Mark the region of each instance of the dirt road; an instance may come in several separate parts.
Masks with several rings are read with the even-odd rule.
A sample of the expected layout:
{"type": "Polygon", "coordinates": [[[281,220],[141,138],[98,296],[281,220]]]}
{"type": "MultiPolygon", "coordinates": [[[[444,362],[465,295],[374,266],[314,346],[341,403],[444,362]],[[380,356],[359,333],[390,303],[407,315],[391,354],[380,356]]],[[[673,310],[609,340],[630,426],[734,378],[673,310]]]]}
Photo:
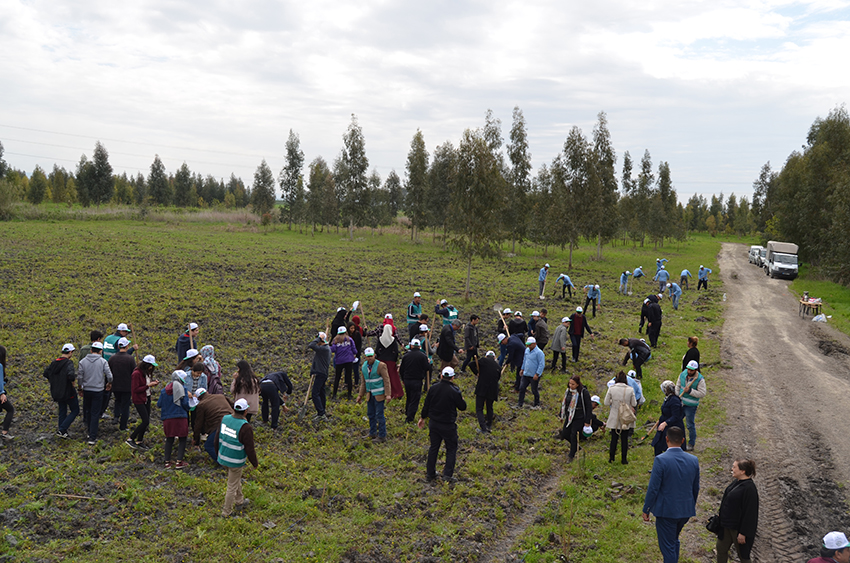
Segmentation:
{"type": "Polygon", "coordinates": [[[850,339],[828,326],[799,316],[796,298],[788,289],[789,281],[769,279],[763,271],[748,262],[746,245],[724,244],[718,261],[728,297],[721,352],[723,364],[731,369],[725,373],[729,385],[728,424],[720,434],[721,444],[727,447],[732,458],[746,456],[756,459],[758,466],[757,482],[761,500],[759,530],[754,559],[758,561],[799,562],[815,556],[822,536],[830,530],[848,531],[850,520],[844,492],[837,484],[850,484],[850,418],[846,413],[850,388],[850,339]]]}

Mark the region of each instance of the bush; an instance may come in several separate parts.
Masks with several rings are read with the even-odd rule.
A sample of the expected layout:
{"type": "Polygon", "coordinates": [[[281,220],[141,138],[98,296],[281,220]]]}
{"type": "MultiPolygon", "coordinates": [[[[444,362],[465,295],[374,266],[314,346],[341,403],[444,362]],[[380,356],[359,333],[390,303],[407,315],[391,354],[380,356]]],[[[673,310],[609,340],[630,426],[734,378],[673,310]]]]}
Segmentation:
{"type": "Polygon", "coordinates": [[[4,179],[0,181],[0,220],[9,220],[12,216],[12,207],[17,195],[17,190],[9,181],[4,179]]]}

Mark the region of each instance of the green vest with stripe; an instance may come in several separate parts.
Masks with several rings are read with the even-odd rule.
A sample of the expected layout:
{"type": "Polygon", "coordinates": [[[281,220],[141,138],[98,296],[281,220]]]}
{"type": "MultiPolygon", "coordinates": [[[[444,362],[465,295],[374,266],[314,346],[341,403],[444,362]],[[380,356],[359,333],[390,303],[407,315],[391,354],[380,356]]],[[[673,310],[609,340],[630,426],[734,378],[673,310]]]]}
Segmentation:
{"type": "Polygon", "coordinates": [[[121,337],[120,335],[113,334],[108,336],[104,340],[104,346],[103,355],[104,359],[108,360],[115,354],[119,351],[117,344],[121,337]]]}
{"type": "Polygon", "coordinates": [[[448,317],[443,317],[443,325],[450,325],[453,321],[458,319],[458,310],[452,306],[450,304],[447,308],[449,313],[448,317]]]}
{"type": "MultiPolygon", "coordinates": [[[[684,393],[681,397],[683,405],[690,406],[698,406],[701,399],[697,398],[691,397],[689,393],[684,393]]],[[[687,371],[685,370],[680,375],[679,385],[683,390],[687,385],[687,371]]],[[[701,373],[697,371],[697,376],[691,386],[691,390],[696,390],[703,377],[701,373]]]]}
{"type": "Polygon", "coordinates": [[[370,368],[368,362],[364,362],[361,370],[366,389],[372,396],[385,394],[384,382],[383,378],[379,373],[378,367],[380,363],[377,359],[370,368]]]}
{"type": "Polygon", "coordinates": [[[247,424],[247,420],[237,418],[232,415],[225,415],[222,420],[219,433],[219,438],[220,444],[218,454],[218,463],[226,467],[241,467],[245,465],[247,457],[244,446],[239,440],[238,436],[243,425],[247,424]]]}

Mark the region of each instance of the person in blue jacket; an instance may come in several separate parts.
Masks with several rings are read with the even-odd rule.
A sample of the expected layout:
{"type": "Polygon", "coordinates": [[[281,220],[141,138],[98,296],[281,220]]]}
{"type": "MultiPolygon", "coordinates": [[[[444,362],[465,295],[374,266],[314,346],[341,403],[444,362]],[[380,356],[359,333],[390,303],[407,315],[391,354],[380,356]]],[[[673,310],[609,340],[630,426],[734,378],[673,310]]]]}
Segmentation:
{"type": "Polygon", "coordinates": [[[665,263],[668,262],[668,259],[658,258],[656,260],[656,270],[657,272],[663,268],[665,263]]]}
{"type": "Polygon", "coordinates": [[[663,293],[665,289],[667,283],[670,279],[670,274],[663,265],[659,271],[656,274],[653,279],[653,281],[657,281],[659,284],[659,293],[663,293]]]}
{"type": "Polygon", "coordinates": [[[507,342],[507,354],[505,360],[505,365],[514,368],[515,372],[515,382],[513,388],[515,392],[519,393],[520,383],[520,373],[524,359],[525,350],[526,348],[523,342],[521,334],[517,333],[510,336],[507,342]]]}
{"type": "Polygon", "coordinates": [[[631,272],[627,270],[621,274],[620,278],[619,293],[626,295],[628,290],[629,277],[631,274],[631,272]]]}
{"type": "Polygon", "coordinates": [[[645,275],[643,271],[641,266],[638,266],[633,272],[633,277],[634,279],[638,279],[644,276],[645,275]]]}
{"type": "Polygon", "coordinates": [[[538,277],[539,287],[539,295],[542,296],[543,294],[546,279],[550,265],[546,263],[543,268],[540,269],[538,277]]]}
{"type": "Polygon", "coordinates": [[[593,307],[592,315],[595,319],[597,304],[601,307],[601,292],[599,284],[592,284],[590,285],[584,286],[586,293],[586,300],[584,306],[584,310],[587,311],[589,305],[592,301],[593,307]]]}
{"type": "Polygon", "coordinates": [[[692,276],[688,269],[683,269],[680,275],[680,280],[679,285],[684,289],[689,289],[689,278],[692,278],[692,276]]]}
{"type": "Polygon", "coordinates": [[[700,470],[697,458],[681,449],[684,439],[684,431],[677,427],[671,427],[666,436],[667,451],[655,458],[641,516],[645,522],[650,522],[650,513],[655,515],[658,544],[665,563],[678,563],[680,549],[679,534],[690,518],[696,515],[695,509],[700,487],[700,470]]]}
{"type": "Polygon", "coordinates": [[[556,283],[562,283],[562,299],[564,299],[567,292],[569,292],[570,299],[572,296],[572,291],[575,287],[569,276],[568,275],[561,273],[556,280],[556,283]]]}
{"type": "Polygon", "coordinates": [[[666,286],[669,292],[674,310],[678,310],[679,300],[682,294],[682,290],[678,284],[674,283],[667,283],[666,286]]]}
{"type": "Polygon", "coordinates": [[[523,359],[522,367],[520,371],[521,381],[519,391],[518,404],[519,408],[523,407],[526,390],[530,385],[535,399],[531,409],[540,410],[540,400],[538,388],[540,378],[541,378],[546,366],[545,356],[542,350],[537,346],[535,337],[530,336],[526,341],[526,348],[523,359]]]}
{"type": "MultiPolygon", "coordinates": [[[[161,391],[157,405],[160,409],[164,434],[166,438],[164,451],[165,469],[183,469],[189,465],[183,461],[189,429],[188,421],[189,413],[188,397],[183,386],[183,379],[184,375],[182,371],[174,371],[169,384],[161,391]],[[173,463],[171,459],[175,437],[178,439],[177,461],[173,463]]],[[[207,392],[204,388],[198,388],[195,393],[200,396],[207,392]]]]}
{"type": "Polygon", "coordinates": [[[709,286],[707,285],[709,274],[712,273],[712,270],[704,267],[705,266],[701,265],[698,274],[698,291],[702,286],[707,290],[709,286]]]}

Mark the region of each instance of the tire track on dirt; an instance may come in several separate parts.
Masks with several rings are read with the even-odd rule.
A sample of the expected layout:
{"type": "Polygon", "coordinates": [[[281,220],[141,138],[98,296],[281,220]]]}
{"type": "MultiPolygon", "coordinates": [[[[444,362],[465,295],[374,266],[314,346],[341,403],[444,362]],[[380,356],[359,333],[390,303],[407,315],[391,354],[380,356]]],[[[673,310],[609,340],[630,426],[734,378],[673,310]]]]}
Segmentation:
{"type": "Polygon", "coordinates": [[[524,531],[534,523],[540,513],[551,501],[557,491],[560,480],[564,473],[563,469],[559,467],[556,472],[544,479],[537,490],[538,494],[534,502],[527,506],[523,513],[505,528],[500,538],[490,545],[488,552],[482,555],[479,561],[483,563],[500,563],[508,561],[514,547],[524,531]]]}

